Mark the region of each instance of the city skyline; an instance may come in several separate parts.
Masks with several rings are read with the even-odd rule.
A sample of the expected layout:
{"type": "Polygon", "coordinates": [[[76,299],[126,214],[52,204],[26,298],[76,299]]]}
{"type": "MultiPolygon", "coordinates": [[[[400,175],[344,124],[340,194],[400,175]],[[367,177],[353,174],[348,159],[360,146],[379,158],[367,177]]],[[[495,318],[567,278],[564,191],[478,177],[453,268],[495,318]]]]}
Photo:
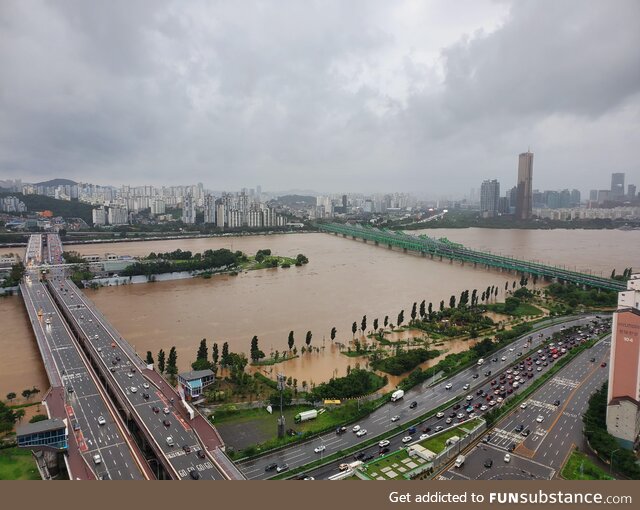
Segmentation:
{"type": "Polygon", "coordinates": [[[612,172],[625,172],[628,182],[638,182],[639,170],[633,151],[639,140],[640,78],[640,38],[634,23],[640,9],[636,2],[620,2],[614,10],[599,2],[519,3],[468,2],[455,8],[437,1],[416,5],[406,2],[329,3],[314,9],[265,2],[259,10],[227,5],[194,4],[177,10],[173,2],[156,2],[125,11],[116,4],[43,4],[37,9],[10,1],[3,10],[0,61],[5,79],[0,114],[5,129],[0,134],[0,177],[39,181],[58,176],[103,184],[130,179],[132,184],[157,181],[170,185],[187,180],[222,189],[238,189],[250,182],[262,182],[273,190],[313,189],[319,192],[406,190],[432,196],[451,196],[484,178],[495,178],[509,187],[514,171],[513,156],[530,146],[536,154],[536,189],[569,188],[585,182],[581,191],[609,188],[605,183],[612,172]],[[599,51],[601,40],[607,40],[607,51],[599,51]],[[252,36],[237,37],[238,27],[252,36]]]}

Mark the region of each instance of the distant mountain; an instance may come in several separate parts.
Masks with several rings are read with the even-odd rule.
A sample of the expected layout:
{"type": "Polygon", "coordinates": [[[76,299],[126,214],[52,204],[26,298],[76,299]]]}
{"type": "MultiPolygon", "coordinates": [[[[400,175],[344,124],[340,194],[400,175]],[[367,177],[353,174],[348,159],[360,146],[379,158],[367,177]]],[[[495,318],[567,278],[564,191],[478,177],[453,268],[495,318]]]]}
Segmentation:
{"type": "Polygon", "coordinates": [[[43,186],[58,186],[73,185],[77,184],[76,182],[68,179],[61,179],[57,178],[52,180],[36,183],[36,185],[43,186]]]}

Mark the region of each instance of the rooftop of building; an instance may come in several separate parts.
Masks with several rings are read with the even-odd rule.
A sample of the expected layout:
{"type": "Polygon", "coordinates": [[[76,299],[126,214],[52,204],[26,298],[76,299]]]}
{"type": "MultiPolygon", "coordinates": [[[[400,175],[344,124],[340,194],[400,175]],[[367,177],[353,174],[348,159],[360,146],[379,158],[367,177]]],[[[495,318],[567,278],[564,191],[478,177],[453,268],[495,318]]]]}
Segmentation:
{"type": "Polygon", "coordinates": [[[18,427],[16,432],[18,436],[38,433],[62,428],[66,426],[63,420],[57,418],[53,418],[33,423],[29,423],[18,427]]]}
{"type": "Polygon", "coordinates": [[[214,376],[214,372],[208,368],[203,370],[199,370],[180,373],[179,377],[189,381],[190,380],[200,379],[204,377],[210,376],[214,376]]]}

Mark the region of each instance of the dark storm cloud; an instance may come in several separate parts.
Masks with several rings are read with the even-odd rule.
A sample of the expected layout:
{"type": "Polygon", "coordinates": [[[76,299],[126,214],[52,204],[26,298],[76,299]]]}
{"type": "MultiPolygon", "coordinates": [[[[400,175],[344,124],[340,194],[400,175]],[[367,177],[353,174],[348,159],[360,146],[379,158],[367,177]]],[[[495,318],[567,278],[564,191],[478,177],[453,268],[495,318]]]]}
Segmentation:
{"type": "Polygon", "coordinates": [[[640,133],[640,4],[634,0],[617,2],[547,1],[502,3],[450,2],[188,2],[21,2],[13,0],[0,5],[0,176],[37,179],[61,176],[96,182],[173,184],[200,181],[217,190],[262,184],[265,189],[306,188],[363,191],[408,190],[433,194],[465,193],[485,178],[498,177],[505,187],[513,184],[517,154],[530,146],[536,154],[536,187],[606,187],[610,171],[626,171],[629,181],[640,180],[635,150],[640,133]]]}

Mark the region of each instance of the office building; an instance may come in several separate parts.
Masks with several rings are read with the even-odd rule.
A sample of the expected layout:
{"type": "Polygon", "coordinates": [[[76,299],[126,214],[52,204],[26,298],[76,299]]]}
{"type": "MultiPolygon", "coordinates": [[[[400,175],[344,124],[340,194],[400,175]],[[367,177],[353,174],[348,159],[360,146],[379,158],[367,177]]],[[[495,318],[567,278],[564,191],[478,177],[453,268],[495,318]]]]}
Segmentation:
{"type": "Polygon", "coordinates": [[[590,201],[594,202],[598,200],[598,190],[590,190],[589,199],[590,201]]]}
{"type": "Polygon", "coordinates": [[[611,173],[611,200],[623,200],[625,193],[625,188],[624,184],[625,180],[625,173],[611,173]]]}
{"type": "Polygon", "coordinates": [[[530,219],[532,214],[532,185],[533,163],[533,153],[527,152],[519,155],[516,210],[516,215],[517,219],[526,220],[530,219]]]}
{"type": "Polygon", "coordinates": [[[500,195],[500,185],[498,181],[494,179],[495,180],[486,180],[482,182],[481,187],[480,208],[481,212],[484,216],[491,217],[497,215],[500,195]]]}
{"type": "Polygon", "coordinates": [[[606,420],[608,432],[625,448],[633,448],[637,443],[640,432],[640,274],[633,274],[627,284],[627,290],[618,293],[618,306],[613,316],[611,347],[606,420]]]}
{"type": "Polygon", "coordinates": [[[627,196],[629,200],[634,200],[636,197],[636,187],[634,184],[630,184],[629,183],[628,188],[627,196]]]}

